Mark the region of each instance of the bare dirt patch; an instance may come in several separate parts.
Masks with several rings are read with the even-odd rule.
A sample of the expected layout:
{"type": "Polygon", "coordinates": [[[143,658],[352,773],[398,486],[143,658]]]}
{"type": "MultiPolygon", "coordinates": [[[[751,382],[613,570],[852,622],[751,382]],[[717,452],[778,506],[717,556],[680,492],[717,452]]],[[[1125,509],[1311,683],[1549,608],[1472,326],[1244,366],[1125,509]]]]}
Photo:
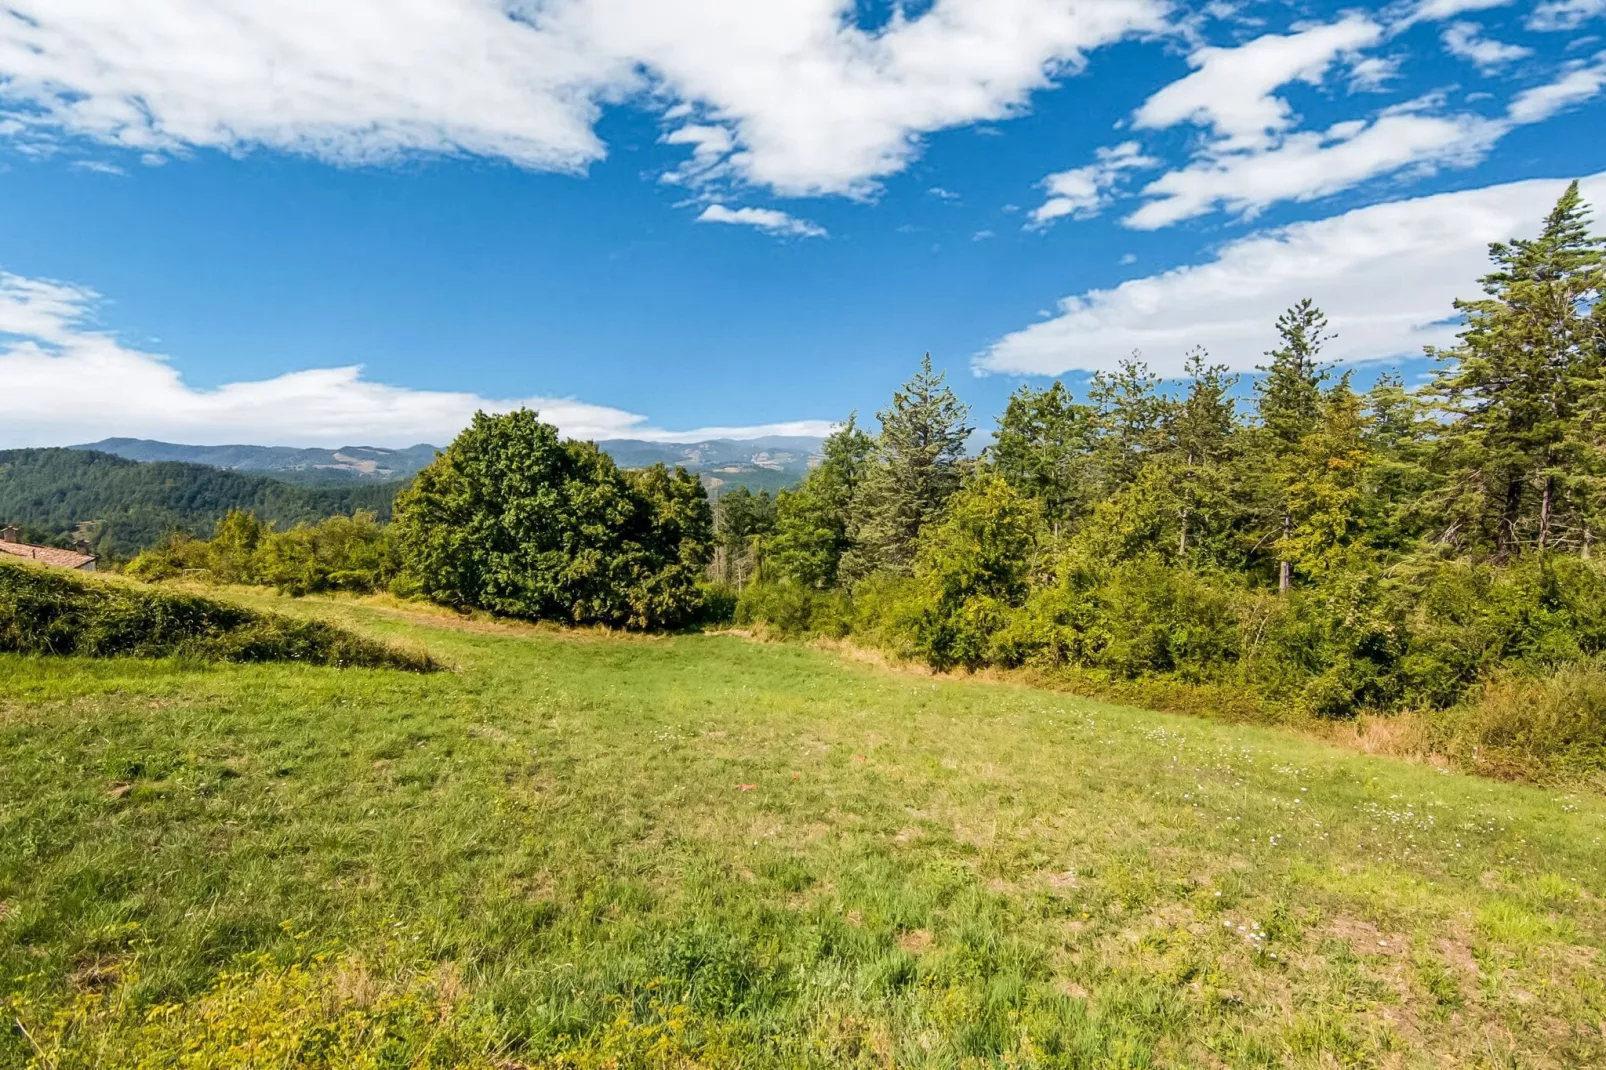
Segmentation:
{"type": "Polygon", "coordinates": [[[934,940],[930,930],[918,929],[905,933],[897,940],[901,949],[911,954],[917,955],[928,949],[934,940]]]}

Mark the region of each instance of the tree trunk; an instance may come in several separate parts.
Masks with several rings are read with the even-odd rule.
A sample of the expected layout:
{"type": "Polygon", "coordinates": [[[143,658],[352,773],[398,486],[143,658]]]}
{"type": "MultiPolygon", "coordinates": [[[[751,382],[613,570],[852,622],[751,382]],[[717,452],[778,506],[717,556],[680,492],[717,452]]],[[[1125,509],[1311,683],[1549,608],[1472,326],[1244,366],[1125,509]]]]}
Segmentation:
{"type": "MultiPolygon", "coordinates": [[[[1291,563],[1285,556],[1279,563],[1279,593],[1286,595],[1291,587],[1291,563]]],[[[1292,518],[1290,513],[1285,512],[1283,519],[1284,538],[1285,542],[1291,537],[1292,529],[1292,518]]]]}
{"type": "Polygon", "coordinates": [[[1519,520],[1523,488],[1523,479],[1517,478],[1509,481],[1506,494],[1506,498],[1497,533],[1497,544],[1498,556],[1503,559],[1515,556],[1518,550],[1517,537],[1517,525],[1519,520]]]}
{"type": "Polygon", "coordinates": [[[1188,545],[1188,528],[1189,512],[1186,506],[1180,510],[1179,562],[1186,556],[1188,545]]]}
{"type": "Polygon", "coordinates": [[[1542,494],[1537,545],[1539,551],[1543,552],[1549,544],[1549,537],[1553,507],[1554,489],[1554,477],[1547,475],[1543,482],[1542,494]]]}

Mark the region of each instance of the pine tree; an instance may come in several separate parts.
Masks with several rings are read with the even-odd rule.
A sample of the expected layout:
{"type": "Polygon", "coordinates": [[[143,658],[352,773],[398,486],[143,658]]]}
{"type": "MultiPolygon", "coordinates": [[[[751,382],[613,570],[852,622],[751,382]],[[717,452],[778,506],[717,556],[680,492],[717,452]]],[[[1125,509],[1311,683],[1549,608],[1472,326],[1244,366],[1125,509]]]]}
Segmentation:
{"type": "Polygon", "coordinates": [[[1364,398],[1367,418],[1365,439],[1374,467],[1374,480],[1377,496],[1376,525],[1370,537],[1376,547],[1403,553],[1427,532],[1430,526],[1423,504],[1439,484],[1429,464],[1434,438],[1440,427],[1429,405],[1418,394],[1407,390],[1398,374],[1383,373],[1364,398]]]}
{"type": "Polygon", "coordinates": [[[1158,392],[1159,380],[1135,351],[1131,356],[1121,361],[1115,373],[1099,372],[1091,380],[1089,396],[1097,411],[1093,462],[1101,490],[1106,497],[1134,484],[1147,463],[1163,448],[1165,427],[1174,406],[1173,401],[1158,392]]]}
{"type": "MultiPolygon", "coordinates": [[[[1281,544],[1292,538],[1294,521],[1288,498],[1291,462],[1306,435],[1314,431],[1322,412],[1322,385],[1329,377],[1329,367],[1320,360],[1320,348],[1331,338],[1324,315],[1308,297],[1281,314],[1276,325],[1282,343],[1266,354],[1272,361],[1258,369],[1265,374],[1257,385],[1257,408],[1261,432],[1261,471],[1266,480],[1269,520],[1276,525],[1275,539],[1281,544]]],[[[1291,588],[1293,562],[1284,554],[1278,560],[1278,591],[1285,593],[1291,588]]]]}
{"type": "Polygon", "coordinates": [[[1025,383],[1012,394],[999,420],[994,442],[986,454],[995,471],[1019,491],[1038,501],[1056,533],[1074,524],[1091,506],[1095,488],[1090,474],[1096,415],[1090,406],[1076,403],[1062,382],[1057,381],[1042,390],[1025,383]]]}
{"type": "Polygon", "coordinates": [[[945,503],[962,483],[965,445],[973,429],[967,422],[968,409],[945,383],[945,374],[934,372],[928,352],[915,376],[895,393],[890,407],[877,414],[881,425],[875,457],[854,508],[848,534],[854,544],[842,564],[852,579],[880,570],[907,572],[912,564],[921,530],[938,518],[945,503]]]}
{"type": "Polygon", "coordinates": [[[1351,562],[1353,553],[1362,548],[1377,504],[1371,482],[1376,465],[1366,440],[1368,423],[1361,398],[1352,390],[1348,373],[1323,397],[1317,424],[1289,458],[1288,507],[1293,524],[1278,550],[1283,559],[1297,564],[1302,575],[1320,578],[1351,562]]]}
{"type": "Polygon", "coordinates": [[[1175,473],[1178,527],[1177,558],[1184,563],[1197,548],[1201,532],[1222,531],[1230,521],[1233,509],[1230,465],[1235,446],[1237,425],[1236,405],[1231,395],[1237,379],[1227,374],[1226,366],[1209,364],[1206,351],[1198,347],[1187,355],[1186,369],[1191,381],[1186,398],[1176,407],[1169,428],[1171,467],[1175,473]]]}
{"type": "Polygon", "coordinates": [[[1579,432],[1582,413],[1593,408],[1600,366],[1597,319],[1591,311],[1606,287],[1602,240],[1589,235],[1587,210],[1574,182],[1547,216],[1539,238],[1492,244],[1489,252],[1496,269],[1481,280],[1486,297],[1456,304],[1467,320],[1456,348],[1435,354],[1444,364],[1434,386],[1445,408],[1456,417],[1444,437],[1443,465],[1450,477],[1443,505],[1448,529],[1492,547],[1498,560],[1519,554],[1526,540],[1543,552],[1567,540],[1587,541],[1588,486],[1574,483],[1574,467],[1588,470],[1592,446],[1579,432]]]}

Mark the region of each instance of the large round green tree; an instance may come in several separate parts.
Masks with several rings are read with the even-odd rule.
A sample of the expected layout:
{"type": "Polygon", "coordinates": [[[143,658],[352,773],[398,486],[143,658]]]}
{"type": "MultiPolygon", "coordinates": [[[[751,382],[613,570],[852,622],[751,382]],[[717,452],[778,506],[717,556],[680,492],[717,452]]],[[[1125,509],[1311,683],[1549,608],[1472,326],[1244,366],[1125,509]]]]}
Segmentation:
{"type": "Polygon", "coordinates": [[[676,627],[693,621],[703,606],[698,582],[711,544],[711,510],[699,479],[682,469],[622,470],[592,443],[563,440],[531,410],[499,415],[476,414],[471,425],[397,498],[394,521],[408,581],[422,594],[446,605],[481,608],[510,616],[641,629],[676,627]]]}

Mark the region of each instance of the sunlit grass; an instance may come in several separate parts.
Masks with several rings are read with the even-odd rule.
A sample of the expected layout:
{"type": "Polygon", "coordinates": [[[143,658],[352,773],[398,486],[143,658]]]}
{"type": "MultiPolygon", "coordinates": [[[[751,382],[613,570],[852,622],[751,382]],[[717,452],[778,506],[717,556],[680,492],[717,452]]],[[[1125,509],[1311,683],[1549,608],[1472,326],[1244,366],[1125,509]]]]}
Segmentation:
{"type": "Polygon", "coordinates": [[[254,1065],[591,1065],[1237,1066],[1604,1065],[1602,800],[1486,781],[1335,749],[1289,735],[1103,705],[1022,687],[928,679],[849,662],[829,652],[722,637],[631,638],[468,623],[388,605],[251,599],[333,618],[381,638],[417,643],[455,671],[433,675],[283,666],[0,658],[0,973],[17,1027],[0,1039],[0,1064],[169,1066],[187,1051],[204,1065],[251,1064],[226,1038],[260,1034],[279,1046],[254,1065]]]}

